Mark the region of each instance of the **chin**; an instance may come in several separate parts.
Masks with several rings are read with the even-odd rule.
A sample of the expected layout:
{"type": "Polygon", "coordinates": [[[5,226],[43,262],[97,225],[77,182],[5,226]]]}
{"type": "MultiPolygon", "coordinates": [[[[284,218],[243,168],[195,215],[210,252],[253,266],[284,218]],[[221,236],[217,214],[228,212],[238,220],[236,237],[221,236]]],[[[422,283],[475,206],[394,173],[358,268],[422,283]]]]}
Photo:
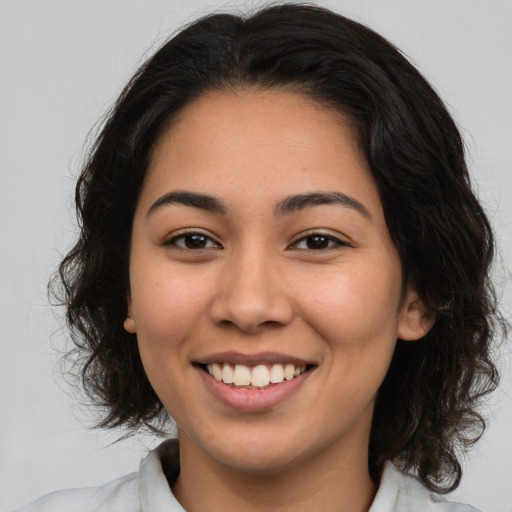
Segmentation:
{"type": "Polygon", "coordinates": [[[210,458],[225,467],[238,472],[259,475],[279,473],[293,468],[300,464],[305,452],[301,449],[297,450],[297,446],[303,446],[304,441],[293,442],[293,436],[274,436],[260,431],[253,433],[246,432],[243,436],[237,435],[226,435],[225,439],[230,441],[219,444],[206,441],[202,446],[202,451],[210,458]]]}
{"type": "Polygon", "coordinates": [[[292,469],[300,465],[301,454],[277,453],[273,449],[269,448],[269,450],[264,453],[260,450],[245,451],[236,455],[232,452],[224,454],[219,454],[218,462],[231,469],[240,473],[255,475],[270,475],[287,471],[292,469]]]}

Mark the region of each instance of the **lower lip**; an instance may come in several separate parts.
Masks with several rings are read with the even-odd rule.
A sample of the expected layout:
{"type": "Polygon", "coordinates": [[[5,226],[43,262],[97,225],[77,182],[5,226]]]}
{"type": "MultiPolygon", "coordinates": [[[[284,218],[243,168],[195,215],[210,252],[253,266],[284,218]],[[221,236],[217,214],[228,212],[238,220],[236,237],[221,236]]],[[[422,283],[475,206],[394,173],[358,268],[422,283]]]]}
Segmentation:
{"type": "Polygon", "coordinates": [[[198,371],[209,390],[219,401],[231,408],[241,411],[252,412],[262,411],[273,407],[284,401],[297,392],[311,374],[312,370],[307,371],[296,377],[291,380],[276,384],[264,389],[249,389],[235,388],[218,381],[208,373],[199,367],[198,371]]]}

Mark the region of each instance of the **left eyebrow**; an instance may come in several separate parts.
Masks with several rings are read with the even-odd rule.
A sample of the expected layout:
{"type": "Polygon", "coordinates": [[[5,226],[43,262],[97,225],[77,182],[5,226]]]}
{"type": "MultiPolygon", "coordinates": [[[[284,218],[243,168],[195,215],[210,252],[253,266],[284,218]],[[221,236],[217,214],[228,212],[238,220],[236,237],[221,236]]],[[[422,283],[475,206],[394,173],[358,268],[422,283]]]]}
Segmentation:
{"type": "Polygon", "coordinates": [[[323,205],[337,205],[355,210],[366,218],[371,219],[370,211],[360,202],[354,198],[340,192],[314,192],[312,193],[290,196],[280,201],[275,208],[275,215],[281,216],[297,212],[311,207],[323,205]]]}

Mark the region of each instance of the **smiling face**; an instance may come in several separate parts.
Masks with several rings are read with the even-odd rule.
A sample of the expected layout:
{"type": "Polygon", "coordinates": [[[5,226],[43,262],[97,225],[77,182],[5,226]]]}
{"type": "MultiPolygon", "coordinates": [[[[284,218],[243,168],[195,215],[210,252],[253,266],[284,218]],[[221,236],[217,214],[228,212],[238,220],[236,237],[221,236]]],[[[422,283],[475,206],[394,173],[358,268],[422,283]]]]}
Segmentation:
{"type": "Polygon", "coordinates": [[[327,457],[355,461],[367,467],[367,448],[376,393],[388,369],[397,338],[415,339],[427,331],[415,293],[403,286],[400,261],[387,229],[377,188],[363,164],[350,128],[338,116],[300,94],[269,92],[210,93],[186,107],[157,143],[134,217],[131,252],[129,315],[124,328],[137,334],[142,361],[153,388],[177,424],[184,457],[249,472],[275,472],[327,457]]]}

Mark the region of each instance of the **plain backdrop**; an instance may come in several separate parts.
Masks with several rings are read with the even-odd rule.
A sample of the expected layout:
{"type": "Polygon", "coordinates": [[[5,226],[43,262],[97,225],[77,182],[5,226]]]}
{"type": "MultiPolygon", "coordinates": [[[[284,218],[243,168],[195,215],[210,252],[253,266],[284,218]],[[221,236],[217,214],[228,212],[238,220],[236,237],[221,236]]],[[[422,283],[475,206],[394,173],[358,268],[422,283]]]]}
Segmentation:
{"type": "MultiPolygon", "coordinates": [[[[0,0],[0,223],[1,227],[0,280],[1,355],[0,360],[0,510],[10,510],[58,488],[99,484],[136,469],[143,454],[157,442],[150,437],[139,437],[113,444],[117,434],[89,430],[90,414],[74,405],[77,395],[67,386],[57,364],[66,336],[59,314],[47,304],[46,284],[61,255],[68,249],[75,234],[71,196],[87,133],[114,100],[139,63],[177,28],[207,12],[259,6],[260,2],[231,2],[160,0],[0,0]]],[[[511,0],[334,0],[317,2],[366,23],[398,45],[425,74],[449,106],[465,135],[472,172],[482,201],[488,208],[501,243],[502,269],[497,275],[506,311],[510,316],[511,288],[503,281],[512,261],[512,6],[511,0]]],[[[465,464],[465,476],[456,496],[481,508],[485,512],[512,512],[512,474],[509,463],[512,453],[512,393],[510,351],[506,346],[500,356],[504,373],[501,388],[486,410],[491,419],[486,435],[465,464]]]]}

